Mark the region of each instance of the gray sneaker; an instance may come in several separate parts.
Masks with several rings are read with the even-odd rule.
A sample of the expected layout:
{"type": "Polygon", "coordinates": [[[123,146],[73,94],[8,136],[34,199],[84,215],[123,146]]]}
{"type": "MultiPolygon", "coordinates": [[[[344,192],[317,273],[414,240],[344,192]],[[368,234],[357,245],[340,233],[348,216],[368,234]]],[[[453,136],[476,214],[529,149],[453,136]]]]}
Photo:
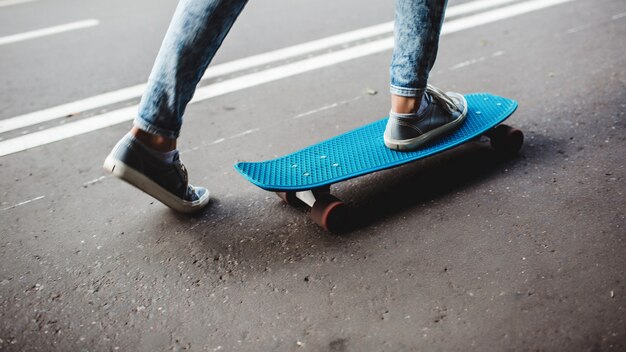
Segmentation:
{"type": "Polygon", "coordinates": [[[411,151],[416,149],[444,134],[458,128],[464,120],[467,114],[467,102],[462,94],[450,92],[445,93],[437,88],[428,85],[425,92],[425,101],[428,105],[422,111],[419,115],[417,113],[407,114],[399,114],[391,112],[386,127],[384,135],[384,141],[386,146],[391,149],[401,151],[411,151]]]}
{"type": "Polygon", "coordinates": [[[187,172],[177,153],[172,164],[165,163],[153,155],[149,149],[128,133],[116,145],[106,159],[103,166],[105,170],[147,193],[169,207],[179,212],[190,213],[200,210],[209,203],[209,193],[206,188],[189,185],[187,172]]]}

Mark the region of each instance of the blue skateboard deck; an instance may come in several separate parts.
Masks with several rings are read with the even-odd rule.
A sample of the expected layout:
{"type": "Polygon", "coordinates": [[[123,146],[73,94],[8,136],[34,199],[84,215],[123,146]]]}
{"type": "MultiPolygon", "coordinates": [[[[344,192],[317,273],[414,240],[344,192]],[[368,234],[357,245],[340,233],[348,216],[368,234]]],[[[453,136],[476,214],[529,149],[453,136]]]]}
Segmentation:
{"type": "Polygon", "coordinates": [[[516,111],[517,101],[485,93],[465,95],[468,103],[468,114],[465,121],[458,129],[415,151],[407,152],[394,151],[384,145],[383,136],[387,118],[372,123],[303,149],[276,159],[257,162],[240,162],[234,166],[245,178],[255,185],[265,190],[281,192],[290,191],[304,191],[319,188],[370,173],[395,167],[440,153],[478,137],[500,124],[516,111]]]}

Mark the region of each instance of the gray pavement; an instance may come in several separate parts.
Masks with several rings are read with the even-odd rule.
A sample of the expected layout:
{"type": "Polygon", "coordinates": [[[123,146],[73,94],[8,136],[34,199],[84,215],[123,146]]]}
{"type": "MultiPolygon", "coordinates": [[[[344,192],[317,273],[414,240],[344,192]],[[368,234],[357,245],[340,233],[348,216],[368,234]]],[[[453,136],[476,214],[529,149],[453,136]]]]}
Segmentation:
{"type": "MultiPolygon", "coordinates": [[[[621,0],[577,0],[443,36],[431,82],[440,87],[461,92],[487,91],[517,99],[521,106],[509,122],[525,131],[526,144],[517,158],[501,158],[484,143],[474,143],[426,160],[337,184],[334,193],[357,208],[365,221],[361,227],[340,236],[322,231],[301,211],[287,207],[274,196],[247,183],[231,166],[238,160],[262,160],[279,156],[385,116],[389,109],[387,93],[389,50],[199,102],[189,106],[179,146],[193,182],[209,186],[214,197],[208,210],[193,217],[179,215],[100,170],[105,155],[130,126],[124,123],[0,157],[0,351],[152,351],[157,350],[240,351],[621,351],[626,350],[625,136],[626,80],[626,3],[621,0]]],[[[99,26],[0,46],[0,120],[139,84],[146,80],[175,1],[95,2],[45,0],[0,7],[0,37],[89,18],[99,19],[99,26]]],[[[216,58],[219,64],[392,20],[393,3],[367,4],[355,1],[280,1],[250,3],[216,58]]],[[[0,134],[0,143],[137,103],[134,98],[75,115],[0,134]]],[[[205,85],[263,70],[263,66],[206,81],[205,85]]],[[[274,68],[303,59],[305,55],[270,64],[274,68]]],[[[345,49],[338,46],[309,54],[316,56],[345,49]]],[[[449,1],[451,8],[471,1],[449,1]]]]}

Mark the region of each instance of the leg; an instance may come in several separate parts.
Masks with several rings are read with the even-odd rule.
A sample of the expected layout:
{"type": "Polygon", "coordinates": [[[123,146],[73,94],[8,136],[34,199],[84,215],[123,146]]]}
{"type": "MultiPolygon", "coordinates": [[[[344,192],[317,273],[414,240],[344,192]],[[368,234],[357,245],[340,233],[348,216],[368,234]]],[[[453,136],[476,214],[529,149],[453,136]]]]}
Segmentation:
{"type": "Polygon", "coordinates": [[[188,183],[187,170],[179,159],[176,142],[182,123],[182,119],[186,106],[194,94],[196,86],[235,20],[248,0],[181,0],[171,22],[154,65],[132,129],[126,136],[119,141],[105,161],[103,168],[149,194],[173,209],[183,212],[193,212],[199,210],[209,203],[209,191],[202,187],[194,187],[188,183]]]}
{"type": "Polygon", "coordinates": [[[440,32],[443,23],[446,4],[447,0],[395,0],[394,49],[390,68],[392,103],[392,109],[396,107],[406,111],[393,111],[405,113],[412,112],[407,110],[415,110],[419,107],[422,96],[426,89],[429,73],[433,66],[437,55],[440,32]]]}
{"type": "Polygon", "coordinates": [[[171,139],[177,138],[182,124],[182,119],[186,106],[193,96],[197,85],[229,30],[248,0],[182,0],[177,8],[157,57],[148,81],[148,85],[140,104],[138,115],[134,122],[135,127],[146,132],[171,139]]]}
{"type": "Polygon", "coordinates": [[[396,0],[394,39],[395,44],[390,68],[391,84],[391,112],[385,135],[385,143],[389,148],[408,151],[416,149],[454,127],[458,127],[465,117],[466,104],[462,95],[454,93],[446,94],[427,84],[430,71],[434,64],[437,55],[439,38],[444,18],[446,0],[396,0]]]}

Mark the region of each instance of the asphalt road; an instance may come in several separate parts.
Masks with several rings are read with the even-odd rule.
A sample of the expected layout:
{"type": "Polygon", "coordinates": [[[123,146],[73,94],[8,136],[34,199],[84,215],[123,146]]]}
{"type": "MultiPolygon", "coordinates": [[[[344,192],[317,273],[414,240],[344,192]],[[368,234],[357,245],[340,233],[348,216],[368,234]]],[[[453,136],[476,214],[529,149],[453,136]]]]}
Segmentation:
{"type": "MultiPolygon", "coordinates": [[[[467,26],[443,35],[431,82],[442,88],[466,93],[485,91],[517,99],[521,105],[509,122],[525,131],[526,141],[519,157],[502,158],[483,143],[474,143],[419,162],[337,184],[333,192],[352,205],[366,222],[346,234],[330,234],[317,227],[302,211],[285,206],[276,197],[249,184],[231,166],[238,160],[256,161],[276,157],[385,116],[388,110],[388,49],[351,59],[344,59],[361,48],[389,37],[386,31],[214,75],[201,83],[205,98],[189,106],[179,145],[192,182],[209,186],[213,196],[209,209],[195,216],[181,216],[100,170],[104,157],[131,125],[127,119],[114,124],[112,118],[133,109],[138,96],[121,94],[120,90],[144,83],[176,3],[172,1],[32,1],[0,0],[0,130],[0,169],[0,351],[153,351],[157,350],[240,351],[622,351],[626,350],[626,169],[626,3],[622,0],[574,0],[548,6],[549,0],[516,0],[466,13],[453,13],[474,1],[450,1],[446,27],[467,26]],[[253,79],[325,57],[345,58],[332,64],[256,84],[253,79]],[[52,35],[48,28],[70,23],[83,27],[52,35]],[[11,124],[26,121],[31,112],[43,120],[13,128],[11,124]],[[99,96],[98,103],[77,108],[75,102],[99,96]],[[239,82],[237,88],[226,92],[223,83],[239,82]],[[49,109],[68,103],[75,104],[55,112],[49,109]]],[[[355,1],[278,1],[250,2],[213,62],[218,65],[392,21],[393,2],[371,4],[355,1]]]]}

